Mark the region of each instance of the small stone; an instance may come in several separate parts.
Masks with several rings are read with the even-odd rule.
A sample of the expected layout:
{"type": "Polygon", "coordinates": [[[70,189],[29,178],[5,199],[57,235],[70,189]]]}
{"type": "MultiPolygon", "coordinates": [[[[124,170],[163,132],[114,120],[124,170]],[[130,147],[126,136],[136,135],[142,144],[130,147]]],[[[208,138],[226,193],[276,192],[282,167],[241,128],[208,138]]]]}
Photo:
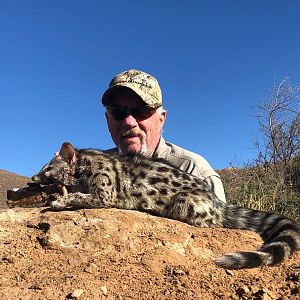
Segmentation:
{"type": "Polygon", "coordinates": [[[95,263],[91,263],[87,265],[88,266],[84,268],[84,271],[88,273],[95,274],[97,272],[98,268],[98,267],[95,263]]]}
{"type": "Polygon", "coordinates": [[[245,285],[242,287],[237,288],[236,293],[239,297],[240,298],[241,298],[250,293],[250,288],[249,290],[248,286],[245,285]]]}
{"type": "Polygon", "coordinates": [[[250,292],[250,290],[248,286],[244,285],[243,288],[244,292],[247,294],[251,293],[250,292]]]}
{"type": "Polygon", "coordinates": [[[7,256],[2,258],[2,260],[8,263],[14,263],[15,262],[15,258],[12,254],[12,256],[7,256]]]}
{"type": "Polygon", "coordinates": [[[75,299],[79,299],[83,293],[85,291],[82,289],[77,289],[73,291],[71,295],[71,298],[75,299]]]}
{"type": "Polygon", "coordinates": [[[234,272],[233,274],[233,271],[226,269],[225,271],[227,275],[233,276],[234,272]]]}
{"type": "Polygon", "coordinates": [[[104,295],[107,295],[108,292],[107,287],[108,286],[101,286],[100,289],[104,295]]]}

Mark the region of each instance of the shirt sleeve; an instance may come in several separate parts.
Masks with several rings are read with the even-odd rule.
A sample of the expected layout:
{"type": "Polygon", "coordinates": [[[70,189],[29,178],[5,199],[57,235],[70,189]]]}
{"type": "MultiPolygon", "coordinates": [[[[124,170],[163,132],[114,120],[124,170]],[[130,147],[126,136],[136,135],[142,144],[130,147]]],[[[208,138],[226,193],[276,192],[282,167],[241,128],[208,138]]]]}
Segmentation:
{"type": "Polygon", "coordinates": [[[226,199],[224,190],[222,182],[220,177],[212,168],[206,160],[201,157],[199,160],[199,158],[190,163],[194,166],[193,167],[192,170],[188,170],[188,173],[203,179],[211,188],[214,193],[218,198],[220,200],[226,203],[226,199]]]}
{"type": "Polygon", "coordinates": [[[226,202],[225,194],[222,182],[220,178],[221,177],[215,176],[211,176],[205,179],[205,180],[211,187],[213,191],[220,201],[226,202]]]}

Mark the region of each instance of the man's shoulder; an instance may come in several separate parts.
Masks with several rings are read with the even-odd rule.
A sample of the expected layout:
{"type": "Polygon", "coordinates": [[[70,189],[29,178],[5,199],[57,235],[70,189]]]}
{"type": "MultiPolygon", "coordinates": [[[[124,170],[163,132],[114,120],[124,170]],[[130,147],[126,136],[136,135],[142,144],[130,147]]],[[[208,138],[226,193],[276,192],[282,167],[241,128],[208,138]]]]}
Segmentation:
{"type": "Polygon", "coordinates": [[[204,157],[198,154],[188,150],[169,142],[162,139],[159,144],[155,153],[155,156],[158,157],[163,158],[169,162],[173,165],[189,173],[205,178],[212,176],[219,176],[213,169],[208,162],[204,157]]]}
{"type": "Polygon", "coordinates": [[[179,158],[179,159],[190,160],[196,163],[199,162],[209,165],[209,164],[205,158],[198,154],[183,148],[170,142],[166,141],[162,139],[157,149],[156,154],[158,157],[169,156],[173,156],[179,158]]]}
{"type": "Polygon", "coordinates": [[[198,154],[183,148],[179,146],[169,142],[166,142],[166,145],[171,148],[171,152],[169,152],[173,155],[187,159],[194,160],[195,162],[198,161],[208,163],[204,157],[198,154]]]}

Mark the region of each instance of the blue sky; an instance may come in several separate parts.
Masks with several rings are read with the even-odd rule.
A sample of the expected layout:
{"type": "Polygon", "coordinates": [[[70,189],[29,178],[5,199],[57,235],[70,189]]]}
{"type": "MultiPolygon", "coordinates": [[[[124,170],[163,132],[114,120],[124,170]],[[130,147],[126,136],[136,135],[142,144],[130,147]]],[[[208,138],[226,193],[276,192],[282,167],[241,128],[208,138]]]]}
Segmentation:
{"type": "Polygon", "coordinates": [[[103,108],[100,104],[100,99],[111,78],[116,74],[131,68],[141,69],[156,76],[162,88],[165,106],[168,111],[167,122],[164,131],[165,139],[202,155],[217,169],[229,166],[230,162],[241,164],[255,156],[254,142],[258,133],[254,107],[268,96],[267,91],[276,77],[279,82],[288,73],[293,84],[300,85],[300,1],[246,1],[240,0],[212,1],[136,0],[96,1],[88,0],[32,1],[0,0],[0,91],[1,107],[0,130],[0,168],[23,175],[30,176],[37,172],[52,156],[64,141],[69,141],[79,148],[93,147],[103,149],[114,146],[107,131],[103,108]]]}

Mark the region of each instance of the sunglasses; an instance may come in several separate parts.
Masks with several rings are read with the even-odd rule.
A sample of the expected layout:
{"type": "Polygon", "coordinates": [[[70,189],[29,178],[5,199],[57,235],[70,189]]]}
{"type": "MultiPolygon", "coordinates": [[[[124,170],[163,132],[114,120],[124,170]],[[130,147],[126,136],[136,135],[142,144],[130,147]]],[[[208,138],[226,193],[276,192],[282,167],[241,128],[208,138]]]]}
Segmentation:
{"type": "Polygon", "coordinates": [[[112,106],[106,106],[107,113],[115,120],[120,121],[130,115],[134,117],[135,119],[142,120],[146,119],[153,115],[155,113],[156,109],[149,106],[141,106],[133,109],[129,109],[124,107],[112,106]]]}

